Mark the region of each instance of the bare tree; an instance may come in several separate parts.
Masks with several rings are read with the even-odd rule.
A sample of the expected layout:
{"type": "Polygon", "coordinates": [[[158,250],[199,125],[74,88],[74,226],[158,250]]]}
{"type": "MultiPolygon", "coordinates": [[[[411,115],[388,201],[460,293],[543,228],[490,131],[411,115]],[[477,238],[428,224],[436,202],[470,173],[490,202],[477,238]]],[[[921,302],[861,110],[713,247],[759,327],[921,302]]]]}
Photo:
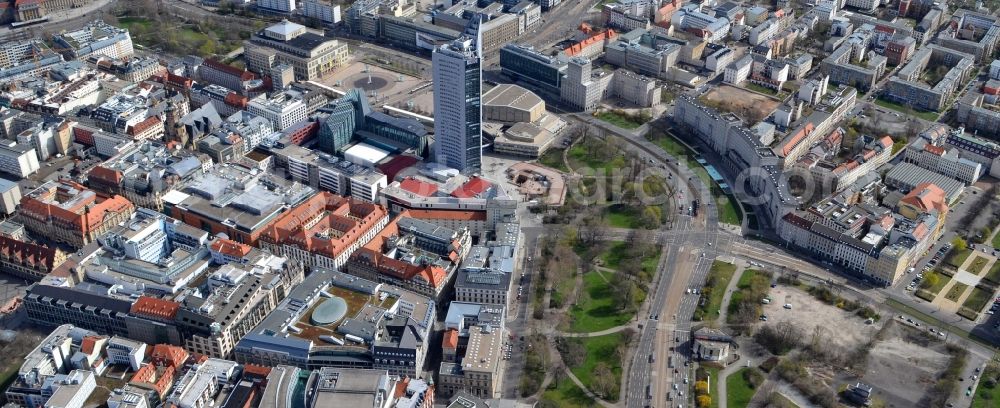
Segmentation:
{"type": "Polygon", "coordinates": [[[594,368],[593,379],[591,386],[591,391],[603,397],[607,397],[613,393],[618,386],[613,374],[607,364],[603,362],[599,362],[594,368]]]}

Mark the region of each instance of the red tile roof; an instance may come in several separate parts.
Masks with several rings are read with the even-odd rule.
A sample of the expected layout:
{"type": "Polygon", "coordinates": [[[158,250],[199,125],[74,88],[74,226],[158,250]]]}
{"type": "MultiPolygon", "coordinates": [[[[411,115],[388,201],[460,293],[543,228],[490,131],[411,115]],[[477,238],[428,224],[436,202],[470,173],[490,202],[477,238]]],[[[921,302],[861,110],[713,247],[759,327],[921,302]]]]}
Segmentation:
{"type": "Polygon", "coordinates": [[[350,257],[350,261],[367,265],[376,269],[381,274],[405,281],[418,281],[421,285],[439,289],[446,283],[447,272],[440,266],[421,263],[416,264],[403,260],[384,255],[389,239],[399,235],[398,222],[401,218],[409,217],[408,209],[394,219],[368,243],[354,252],[350,257]]]}
{"type": "Polygon", "coordinates": [[[170,366],[177,368],[181,367],[191,355],[186,350],[181,347],[167,344],[157,344],[153,346],[151,354],[151,359],[158,364],[170,366]]]}
{"type": "Polygon", "coordinates": [[[245,96],[239,94],[234,91],[226,95],[224,99],[224,103],[230,106],[236,107],[240,109],[245,109],[249,102],[249,98],[245,96]]]}
{"type": "Polygon", "coordinates": [[[485,180],[479,177],[474,177],[449,194],[454,197],[459,198],[470,198],[478,196],[492,187],[492,184],[485,180]]]}
{"type": "Polygon", "coordinates": [[[420,161],[420,159],[416,157],[405,155],[400,155],[395,157],[387,162],[377,166],[380,171],[387,176],[388,180],[395,180],[396,176],[403,170],[412,166],[420,161]]]}
{"type": "Polygon", "coordinates": [[[180,307],[179,303],[173,301],[144,296],[140,296],[138,300],[133,304],[130,310],[130,314],[166,320],[172,320],[176,315],[180,307]]]}
{"type": "Polygon", "coordinates": [[[130,126],[126,132],[130,136],[134,136],[140,134],[149,129],[161,123],[159,116],[154,115],[132,126],[130,126]]]}
{"type": "Polygon", "coordinates": [[[945,148],[933,145],[932,145],[928,143],[924,145],[924,150],[928,152],[929,153],[939,156],[944,155],[945,151],[946,151],[945,148]]]}
{"type": "Polygon", "coordinates": [[[442,342],[442,348],[451,349],[457,349],[458,345],[458,331],[455,329],[448,329],[444,334],[442,342]]]}
{"type": "Polygon", "coordinates": [[[945,194],[941,188],[931,183],[922,183],[918,185],[905,196],[900,201],[923,211],[928,211],[935,208],[940,213],[946,213],[948,207],[946,203],[945,194]]]}
{"type": "Polygon", "coordinates": [[[882,137],[879,141],[880,145],[885,149],[892,147],[893,143],[893,141],[891,137],[887,135],[882,137]]]}
{"type": "Polygon", "coordinates": [[[400,182],[400,188],[409,192],[415,194],[425,197],[433,196],[438,190],[438,186],[436,185],[411,178],[407,178],[400,182]]]}
{"type": "Polygon", "coordinates": [[[81,351],[86,354],[93,354],[98,338],[94,336],[87,336],[82,339],[81,346],[81,351]]]}
{"type": "Polygon", "coordinates": [[[221,253],[221,254],[235,258],[241,258],[247,256],[252,251],[253,247],[231,240],[223,238],[216,238],[210,247],[211,251],[221,253]]]}
{"type": "Polygon", "coordinates": [[[269,375],[271,371],[270,367],[261,366],[252,364],[247,364],[243,366],[244,374],[248,375],[252,375],[264,379],[269,375]]]}
{"type": "Polygon", "coordinates": [[[335,258],[352,246],[377,224],[383,218],[387,216],[387,211],[380,205],[348,199],[328,192],[322,192],[285,213],[265,229],[260,238],[270,243],[291,245],[315,254],[335,258]],[[319,234],[327,234],[327,237],[318,237],[319,234]],[[304,228],[307,223],[313,224],[308,228],[304,228]]]}
{"type": "Polygon", "coordinates": [[[168,72],[162,80],[165,85],[169,85],[177,88],[188,89],[192,87],[194,82],[192,79],[182,76],[173,74],[168,72]]]}
{"type": "Polygon", "coordinates": [[[394,391],[394,399],[398,399],[403,397],[406,395],[406,391],[410,381],[410,377],[405,377],[396,383],[394,391]]]}
{"type": "Polygon", "coordinates": [[[4,236],[0,236],[0,259],[7,259],[29,266],[51,271],[56,267],[55,261],[58,250],[54,247],[44,246],[25,242],[12,238],[4,236]]]}
{"type": "Polygon", "coordinates": [[[238,68],[212,59],[204,59],[202,66],[214,69],[233,76],[237,77],[242,81],[247,81],[257,79],[257,75],[249,71],[238,68]]]}
{"type": "Polygon", "coordinates": [[[599,42],[616,38],[617,34],[614,30],[610,29],[587,38],[580,42],[572,45],[564,50],[568,56],[574,56],[580,53],[589,46],[599,42]]]}
{"type": "Polygon", "coordinates": [[[88,174],[88,185],[94,181],[100,181],[105,183],[118,185],[123,181],[124,177],[123,173],[118,170],[111,169],[98,165],[91,170],[88,174]]]}
{"type": "Polygon", "coordinates": [[[787,156],[799,143],[815,130],[815,127],[813,123],[809,122],[801,129],[788,140],[785,144],[781,151],[783,156],[787,156]]]}

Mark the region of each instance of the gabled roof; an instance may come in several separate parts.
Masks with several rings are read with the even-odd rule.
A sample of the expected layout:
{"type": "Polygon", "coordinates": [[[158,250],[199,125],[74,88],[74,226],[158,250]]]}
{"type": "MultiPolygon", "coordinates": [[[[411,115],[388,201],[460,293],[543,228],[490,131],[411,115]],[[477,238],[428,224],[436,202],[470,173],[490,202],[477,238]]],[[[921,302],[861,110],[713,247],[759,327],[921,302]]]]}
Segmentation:
{"type": "Polygon", "coordinates": [[[138,300],[131,307],[130,313],[134,315],[149,317],[166,320],[172,320],[176,315],[180,307],[179,303],[173,301],[144,296],[140,296],[138,300]]]}
{"type": "Polygon", "coordinates": [[[138,123],[129,127],[125,134],[132,136],[134,136],[143,132],[161,123],[159,116],[153,115],[138,123]]]}
{"type": "Polygon", "coordinates": [[[231,240],[223,238],[216,238],[210,247],[211,251],[235,258],[241,258],[247,256],[252,251],[253,247],[231,240]]]}
{"type": "Polygon", "coordinates": [[[489,189],[492,185],[491,183],[479,177],[472,177],[464,184],[450,193],[453,197],[460,198],[472,198],[478,196],[489,189]]]}
{"type": "Polygon", "coordinates": [[[931,183],[921,183],[900,200],[900,202],[908,204],[923,211],[937,210],[940,212],[947,212],[947,205],[944,191],[939,187],[931,183]]]}
{"type": "Polygon", "coordinates": [[[409,192],[415,194],[425,197],[432,197],[438,190],[438,186],[434,184],[425,182],[412,178],[406,178],[400,182],[400,188],[409,192]]]}

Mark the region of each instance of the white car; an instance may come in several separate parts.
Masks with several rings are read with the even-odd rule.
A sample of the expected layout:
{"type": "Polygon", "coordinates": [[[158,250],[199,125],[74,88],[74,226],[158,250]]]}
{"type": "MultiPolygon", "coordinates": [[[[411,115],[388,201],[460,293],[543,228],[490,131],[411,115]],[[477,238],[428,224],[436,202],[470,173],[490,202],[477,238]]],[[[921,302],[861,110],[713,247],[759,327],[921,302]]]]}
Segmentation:
{"type": "Polygon", "coordinates": [[[782,306],[786,309],[792,309],[792,304],[788,303],[787,303],[782,306]]]}

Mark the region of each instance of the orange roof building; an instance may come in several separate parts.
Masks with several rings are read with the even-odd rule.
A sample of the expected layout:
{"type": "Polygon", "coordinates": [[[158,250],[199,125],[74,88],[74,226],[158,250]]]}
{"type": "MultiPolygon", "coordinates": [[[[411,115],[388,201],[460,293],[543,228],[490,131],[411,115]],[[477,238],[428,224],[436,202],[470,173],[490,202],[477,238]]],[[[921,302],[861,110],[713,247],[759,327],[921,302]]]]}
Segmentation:
{"type": "Polygon", "coordinates": [[[163,123],[159,116],[153,115],[144,120],[137,123],[127,128],[126,134],[136,140],[157,139],[161,138],[164,133],[164,128],[163,123]]]}
{"type": "Polygon", "coordinates": [[[167,344],[157,344],[153,346],[150,357],[152,362],[157,365],[174,367],[176,369],[182,367],[190,357],[190,355],[184,348],[167,344]]]}
{"type": "Polygon", "coordinates": [[[237,263],[243,264],[254,248],[249,245],[243,244],[229,239],[221,238],[216,238],[209,247],[213,261],[218,264],[237,263]]]}
{"type": "Polygon", "coordinates": [[[797,148],[804,147],[808,148],[808,143],[803,143],[815,130],[815,126],[812,122],[808,122],[794,134],[783,142],[781,147],[779,156],[786,157],[792,154],[797,148]]]}
{"type": "Polygon", "coordinates": [[[443,289],[453,276],[458,264],[467,252],[471,243],[471,239],[467,231],[458,232],[410,217],[409,211],[405,211],[394,219],[377,235],[368,243],[353,253],[345,267],[347,273],[373,281],[390,283],[436,299],[441,295],[443,289]]]}
{"type": "Polygon", "coordinates": [[[388,214],[384,207],[372,203],[357,201],[327,192],[323,192],[314,196],[282,215],[267,228],[260,237],[261,247],[279,255],[302,260],[304,265],[310,267],[316,266],[337,269],[344,265],[353,252],[369,241],[388,224],[388,214]],[[312,256],[302,256],[303,251],[312,256]]]}
{"type": "Polygon", "coordinates": [[[172,322],[180,308],[180,304],[173,301],[145,296],[140,296],[132,306],[130,310],[131,314],[153,320],[164,322],[172,322]]]}
{"type": "Polygon", "coordinates": [[[493,186],[491,183],[479,177],[472,177],[458,188],[452,191],[450,195],[457,198],[475,198],[490,190],[493,186]]]}
{"type": "Polygon", "coordinates": [[[43,278],[58,267],[66,260],[67,256],[57,248],[33,244],[4,236],[0,236],[0,271],[8,273],[28,280],[37,281],[43,278]]]}
{"type": "Polygon", "coordinates": [[[116,195],[100,201],[96,193],[75,182],[68,180],[47,182],[21,199],[21,206],[18,219],[28,230],[58,242],[65,243],[77,248],[83,247],[130,217],[135,210],[133,204],[124,197],[116,195]]]}
{"type": "Polygon", "coordinates": [[[459,342],[459,334],[457,329],[452,328],[445,331],[442,338],[442,360],[445,362],[456,362],[457,358],[459,342]]]}
{"type": "Polygon", "coordinates": [[[161,398],[165,397],[171,386],[175,378],[176,369],[171,366],[156,366],[151,364],[147,364],[140,367],[132,377],[128,384],[141,388],[154,390],[161,398]]]}
{"type": "MultiPolygon", "coordinates": [[[[932,183],[921,183],[902,198],[899,202],[900,207],[908,207],[912,209],[917,213],[927,213],[935,210],[940,213],[947,213],[948,209],[944,190],[932,183]]],[[[900,213],[909,218],[915,218],[910,216],[903,212],[900,213]]]]}
{"type": "MultiPolygon", "coordinates": [[[[602,53],[608,42],[617,38],[617,34],[612,28],[607,30],[594,34],[579,42],[571,45],[563,51],[569,57],[579,56],[588,57],[602,53]]],[[[582,32],[589,34],[593,32],[589,25],[585,25],[580,28],[582,32]]]]}

